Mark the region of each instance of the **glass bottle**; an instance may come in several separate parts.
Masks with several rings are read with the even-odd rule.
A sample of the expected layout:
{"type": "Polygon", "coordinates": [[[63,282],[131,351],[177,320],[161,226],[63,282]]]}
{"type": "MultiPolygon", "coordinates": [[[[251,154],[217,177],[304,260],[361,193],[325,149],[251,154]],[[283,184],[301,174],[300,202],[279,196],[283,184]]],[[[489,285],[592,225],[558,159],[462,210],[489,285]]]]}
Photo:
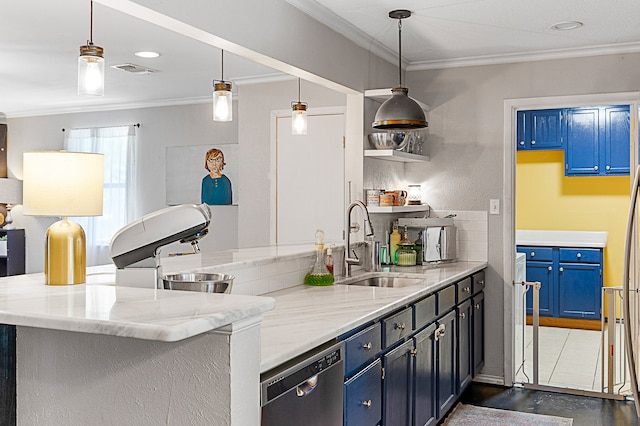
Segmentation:
{"type": "Polygon", "coordinates": [[[399,266],[416,266],[416,260],[417,254],[414,249],[414,245],[408,238],[407,226],[405,230],[403,238],[398,245],[397,256],[398,259],[397,264],[399,266]]]}
{"type": "Polygon", "coordinates": [[[311,269],[304,278],[304,284],[315,286],[328,286],[334,284],[334,277],[325,264],[324,253],[324,232],[320,229],[318,229],[315,234],[316,240],[316,259],[311,269]]]}

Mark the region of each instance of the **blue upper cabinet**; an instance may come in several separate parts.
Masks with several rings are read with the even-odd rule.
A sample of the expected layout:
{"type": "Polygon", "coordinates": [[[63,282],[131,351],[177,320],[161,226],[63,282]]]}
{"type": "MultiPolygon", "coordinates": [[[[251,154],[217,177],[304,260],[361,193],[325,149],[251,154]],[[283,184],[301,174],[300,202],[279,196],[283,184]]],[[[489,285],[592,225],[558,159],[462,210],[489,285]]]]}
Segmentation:
{"type": "Polygon", "coordinates": [[[605,120],[605,174],[615,174],[628,175],[630,171],[630,153],[629,149],[630,145],[630,111],[629,106],[615,106],[604,108],[605,120]]]}
{"type": "Polygon", "coordinates": [[[517,111],[517,150],[542,150],[563,149],[566,130],[565,110],[561,109],[547,109],[543,110],[539,110],[517,111]]]}
{"type": "Polygon", "coordinates": [[[629,106],[603,106],[601,107],[575,108],[567,110],[567,140],[565,156],[565,175],[570,176],[603,175],[629,175],[630,141],[629,106]]]}

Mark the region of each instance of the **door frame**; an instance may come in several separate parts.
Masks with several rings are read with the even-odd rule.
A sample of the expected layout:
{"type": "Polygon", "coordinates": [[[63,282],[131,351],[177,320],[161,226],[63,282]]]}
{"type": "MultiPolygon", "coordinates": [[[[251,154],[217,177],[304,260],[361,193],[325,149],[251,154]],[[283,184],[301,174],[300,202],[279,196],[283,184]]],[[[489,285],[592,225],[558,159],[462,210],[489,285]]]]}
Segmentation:
{"type": "MultiPolygon", "coordinates": [[[[515,143],[517,127],[516,115],[518,110],[540,109],[616,104],[630,104],[630,155],[631,165],[638,164],[638,110],[640,99],[640,91],[609,93],[511,99],[504,100],[503,121],[504,125],[503,144],[503,192],[504,208],[503,231],[503,279],[504,295],[503,300],[505,308],[504,315],[504,385],[511,387],[514,383],[516,363],[515,356],[515,331],[514,327],[515,315],[515,295],[513,282],[515,278],[515,188],[516,147],[515,143]]],[[[630,174],[634,174],[635,170],[632,166],[630,174]]],[[[633,175],[629,181],[633,184],[633,175]]],[[[636,272],[630,276],[637,277],[636,272]]]]}

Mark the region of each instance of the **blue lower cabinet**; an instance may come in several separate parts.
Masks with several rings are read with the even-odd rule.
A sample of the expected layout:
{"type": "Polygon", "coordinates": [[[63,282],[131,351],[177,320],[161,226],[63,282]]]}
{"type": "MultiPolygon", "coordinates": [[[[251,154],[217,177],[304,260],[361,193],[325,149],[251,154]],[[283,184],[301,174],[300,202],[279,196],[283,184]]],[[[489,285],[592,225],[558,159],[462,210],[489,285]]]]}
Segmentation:
{"type": "Polygon", "coordinates": [[[560,263],[558,283],[559,291],[559,310],[560,316],[570,318],[593,319],[600,319],[601,299],[601,287],[593,284],[602,281],[602,269],[600,264],[588,264],[560,263]]]}
{"type": "MultiPolygon", "coordinates": [[[[557,312],[555,308],[555,292],[556,286],[555,281],[556,273],[552,262],[527,261],[526,268],[526,280],[529,282],[541,282],[539,293],[539,314],[542,316],[557,316],[557,312]]],[[[526,304],[527,314],[533,314],[533,297],[534,289],[530,288],[526,295],[526,304]]]]}
{"type": "Polygon", "coordinates": [[[485,356],[484,358],[485,348],[485,310],[484,291],[473,296],[472,302],[473,346],[473,353],[472,357],[473,361],[473,376],[478,375],[484,366],[485,356]]]}
{"type": "Polygon", "coordinates": [[[378,359],[363,370],[353,377],[345,382],[344,389],[344,424],[351,426],[375,426],[379,424],[382,418],[382,377],[381,360],[378,359]]]}
{"type": "Polygon", "coordinates": [[[473,334],[472,323],[472,308],[471,301],[467,300],[456,308],[458,316],[457,323],[458,350],[457,353],[457,395],[461,394],[467,387],[471,383],[473,370],[472,357],[473,345],[472,338],[473,334]]]}
{"type": "Polygon", "coordinates": [[[436,361],[437,381],[437,397],[438,417],[442,418],[455,402],[457,394],[456,365],[457,356],[456,331],[456,311],[453,310],[437,321],[438,327],[436,331],[436,349],[437,357],[436,361]]]}
{"type": "Polygon", "coordinates": [[[413,425],[418,426],[428,426],[435,425],[438,421],[435,398],[436,390],[435,352],[436,346],[435,336],[436,324],[432,324],[413,337],[415,352],[413,382],[413,398],[414,402],[413,409],[413,425]]]}
{"type": "Polygon", "coordinates": [[[398,347],[383,355],[383,365],[384,369],[383,384],[383,425],[395,426],[410,425],[411,419],[411,402],[412,368],[413,358],[412,354],[413,346],[413,340],[410,339],[398,347]]]}

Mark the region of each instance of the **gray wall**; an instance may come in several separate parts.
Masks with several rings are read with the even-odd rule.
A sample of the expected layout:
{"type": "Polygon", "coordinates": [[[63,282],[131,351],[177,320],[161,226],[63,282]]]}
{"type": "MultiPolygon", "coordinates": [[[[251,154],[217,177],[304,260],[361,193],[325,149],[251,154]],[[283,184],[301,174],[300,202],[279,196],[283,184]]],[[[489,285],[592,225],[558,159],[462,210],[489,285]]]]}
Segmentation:
{"type": "MultiPolygon", "coordinates": [[[[503,134],[505,124],[503,118],[504,100],[511,99],[636,91],[640,89],[640,54],[626,54],[572,59],[410,72],[407,81],[408,87],[429,105],[429,135],[426,147],[432,161],[425,164],[407,164],[405,170],[407,181],[422,182],[427,202],[437,209],[474,210],[488,210],[489,198],[503,199],[503,134]]],[[[489,215],[489,267],[487,277],[487,330],[485,374],[503,377],[504,348],[503,335],[504,289],[509,285],[503,281],[503,225],[513,219],[502,215],[489,215]]]]}
{"type": "MultiPolygon", "coordinates": [[[[212,206],[213,220],[209,235],[200,242],[201,251],[237,248],[241,237],[241,247],[269,245],[269,224],[270,166],[269,162],[271,110],[290,109],[290,102],[297,98],[297,81],[292,79],[284,82],[253,84],[245,84],[239,87],[238,100],[234,102],[234,121],[227,123],[212,122],[210,102],[190,105],[145,108],[100,112],[65,114],[8,119],[8,169],[11,177],[22,178],[22,154],[26,151],[63,149],[63,128],[105,126],[140,123],[137,133],[137,176],[136,217],[166,207],[166,148],[171,146],[210,145],[221,143],[240,143],[239,190],[239,206],[212,206]]],[[[12,210],[16,226],[25,228],[27,240],[27,272],[41,272],[43,268],[45,231],[56,218],[42,218],[22,215],[22,205],[12,210]]],[[[302,90],[305,99],[312,107],[345,105],[345,95],[303,81],[302,90]]],[[[162,253],[185,251],[186,247],[175,244],[164,249],[162,253]]]]}

